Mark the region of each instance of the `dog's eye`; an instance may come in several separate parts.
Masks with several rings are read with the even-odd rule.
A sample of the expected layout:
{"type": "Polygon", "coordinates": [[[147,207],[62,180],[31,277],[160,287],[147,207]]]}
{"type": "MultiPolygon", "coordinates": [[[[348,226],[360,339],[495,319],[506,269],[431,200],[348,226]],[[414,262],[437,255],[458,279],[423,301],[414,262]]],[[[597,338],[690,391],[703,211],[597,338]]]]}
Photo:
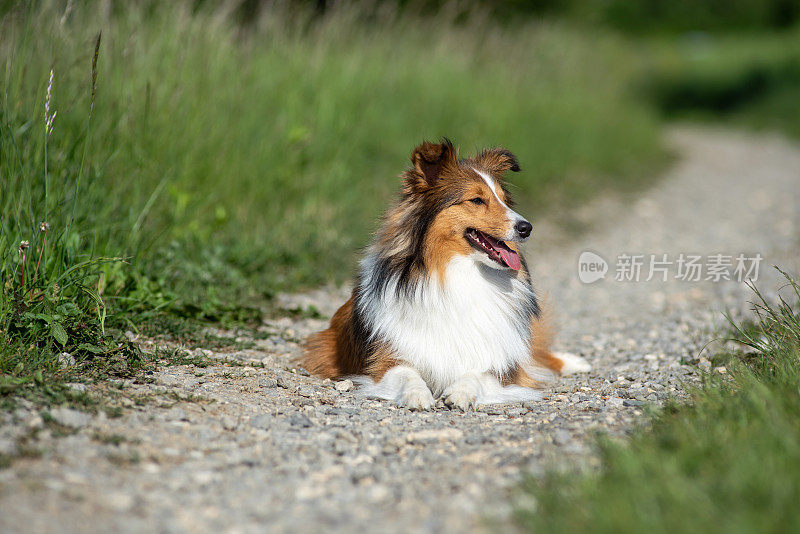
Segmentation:
{"type": "Polygon", "coordinates": [[[471,202],[476,205],[481,205],[485,203],[483,199],[479,197],[474,198],[470,199],[470,203],[471,202]]]}

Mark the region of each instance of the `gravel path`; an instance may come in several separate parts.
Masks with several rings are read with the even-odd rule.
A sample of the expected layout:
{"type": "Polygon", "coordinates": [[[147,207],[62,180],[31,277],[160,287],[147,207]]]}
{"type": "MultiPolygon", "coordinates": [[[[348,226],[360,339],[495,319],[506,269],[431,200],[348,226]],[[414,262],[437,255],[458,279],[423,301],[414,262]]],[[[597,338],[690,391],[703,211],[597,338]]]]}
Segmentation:
{"type": "MultiPolygon", "coordinates": [[[[388,532],[482,530],[508,520],[513,506],[531,505],[513,489],[524,472],[536,474],[554,465],[592,465],[591,436],[595,431],[624,432],[642,415],[642,406],[680,393],[682,384],[697,378],[697,369],[711,364],[697,355],[723,321],[720,310],[742,311],[749,294],[741,282],[614,282],[618,254],[667,254],[672,261],[680,254],[762,254],[760,287],[775,290],[779,282],[768,266],[775,263],[797,273],[800,149],[780,138],[701,129],[674,129],[668,135],[679,159],[659,185],[635,199],[606,199],[579,211],[591,229],[576,239],[560,232],[556,223],[537,224],[528,255],[539,287],[546,290],[560,317],[561,331],[557,348],[586,356],[595,366],[591,373],[557,381],[542,402],[490,407],[464,414],[442,408],[423,414],[354,396],[349,384],[318,380],[291,366],[304,336],[324,326],[323,319],[283,317],[266,323],[249,342],[253,348],[224,354],[204,351],[215,363],[205,367],[188,365],[161,368],[151,384],[122,382],[106,391],[125,407],[121,417],[89,416],[61,408],[49,414],[59,425],[44,422],[42,414],[24,405],[12,414],[0,414],[0,452],[41,451],[0,471],[0,532],[166,532],[353,531],[370,528],[388,532]],[[587,285],[578,281],[577,260],[585,249],[599,254],[611,263],[606,279],[587,285]]],[[[346,298],[344,290],[321,290],[307,294],[281,297],[286,308],[313,306],[327,316],[346,298]]],[[[243,336],[238,332],[216,332],[226,336],[243,336]]]]}

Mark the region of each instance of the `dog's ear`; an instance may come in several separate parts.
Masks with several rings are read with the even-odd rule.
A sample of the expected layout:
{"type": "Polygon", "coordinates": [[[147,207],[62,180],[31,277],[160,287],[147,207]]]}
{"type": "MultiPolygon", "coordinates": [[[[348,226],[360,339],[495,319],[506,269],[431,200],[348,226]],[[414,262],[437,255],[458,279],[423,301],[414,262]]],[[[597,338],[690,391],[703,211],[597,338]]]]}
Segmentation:
{"type": "Polygon", "coordinates": [[[500,148],[486,149],[476,156],[475,161],[481,166],[492,173],[497,175],[501,175],[507,171],[519,172],[521,170],[517,160],[516,156],[506,149],[500,148]]]}
{"type": "Polygon", "coordinates": [[[414,189],[426,189],[436,184],[440,177],[444,168],[458,164],[458,157],[457,152],[450,140],[444,137],[440,143],[425,141],[413,150],[411,157],[413,168],[407,175],[408,184],[414,189]]]}

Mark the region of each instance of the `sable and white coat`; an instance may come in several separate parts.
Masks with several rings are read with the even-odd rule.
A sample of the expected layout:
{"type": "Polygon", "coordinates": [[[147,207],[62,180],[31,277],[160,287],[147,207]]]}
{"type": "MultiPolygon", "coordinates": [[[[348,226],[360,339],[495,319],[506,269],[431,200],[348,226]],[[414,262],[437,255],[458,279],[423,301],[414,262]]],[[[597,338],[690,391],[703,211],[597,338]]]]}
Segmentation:
{"type": "Polygon", "coordinates": [[[532,225],[514,210],[501,174],[520,170],[515,157],[504,149],[485,150],[473,158],[461,160],[452,144],[446,140],[440,143],[423,143],[412,152],[412,168],[403,174],[403,189],[398,203],[388,211],[383,224],[361,262],[353,297],[332,317],[330,328],[309,338],[302,363],[311,373],[332,378],[355,376],[365,394],[391,400],[414,409],[429,409],[440,395],[446,404],[466,410],[478,404],[538,399],[537,381],[556,372],[585,371],[589,364],[575,355],[549,353],[550,333],[518,245],[530,236],[532,225]]]}

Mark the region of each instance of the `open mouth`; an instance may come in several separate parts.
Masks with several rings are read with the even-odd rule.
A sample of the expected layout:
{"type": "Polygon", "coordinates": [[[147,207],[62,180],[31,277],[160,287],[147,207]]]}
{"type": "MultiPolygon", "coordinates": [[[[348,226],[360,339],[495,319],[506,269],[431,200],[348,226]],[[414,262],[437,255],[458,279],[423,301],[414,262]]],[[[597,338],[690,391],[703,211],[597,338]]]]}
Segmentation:
{"type": "Polygon", "coordinates": [[[470,244],[479,251],[486,253],[488,257],[502,266],[518,271],[521,267],[521,262],[518,253],[509,248],[502,240],[496,239],[482,232],[472,228],[468,228],[464,236],[470,244]]]}

